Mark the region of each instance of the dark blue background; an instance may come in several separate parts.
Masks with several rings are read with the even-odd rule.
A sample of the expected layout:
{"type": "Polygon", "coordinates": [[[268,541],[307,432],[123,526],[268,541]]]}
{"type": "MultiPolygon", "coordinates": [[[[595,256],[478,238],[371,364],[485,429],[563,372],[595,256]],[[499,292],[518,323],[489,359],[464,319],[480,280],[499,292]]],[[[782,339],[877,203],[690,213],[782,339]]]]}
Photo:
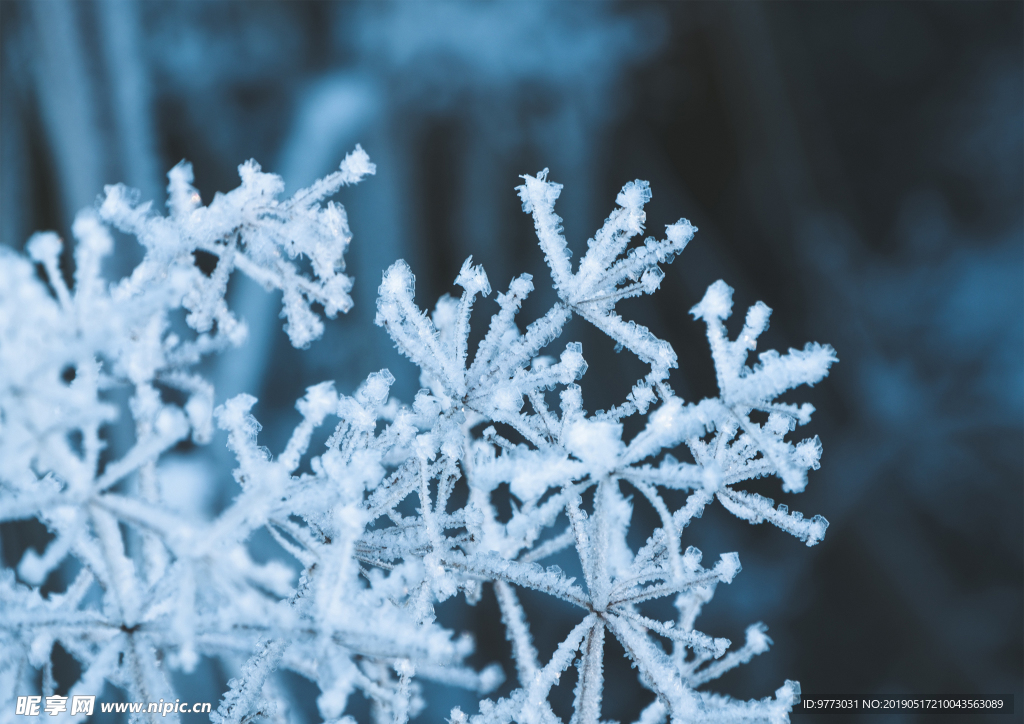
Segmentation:
{"type": "MultiPolygon", "coordinates": [[[[822,437],[825,456],[806,493],[786,503],[832,522],[824,542],[811,550],[777,530],[749,526],[715,509],[686,531],[709,558],[738,549],[745,569],[706,609],[699,627],[737,640],[748,623],[763,619],[776,643],[772,651],[712,687],[742,697],[766,697],[786,677],[800,680],[806,697],[986,697],[1022,693],[1024,330],[1022,4],[1018,2],[866,3],[192,3],[0,2],[0,240],[19,248],[34,229],[68,230],[74,211],[91,203],[104,184],[123,180],[162,201],[163,172],[183,157],[192,161],[203,200],[237,185],[236,164],[253,156],[295,189],[330,171],[357,141],[379,166],[377,176],[341,194],[355,235],[349,258],[357,307],[306,352],[292,351],[279,327],[277,301],[238,283],[232,301],[253,327],[249,344],[207,371],[218,381],[218,400],[244,390],[258,394],[263,443],[278,451],[297,416],[291,407],[306,385],[330,378],[347,392],[367,373],[388,365],[399,379],[395,394],[408,401],[418,386],[416,373],[371,321],[381,269],[403,256],[415,269],[422,306],[447,290],[467,254],[484,264],[496,289],[527,270],[543,289],[547,271],[514,191],[518,175],[550,166],[552,179],[567,184],[558,207],[576,255],[612,207],[616,190],[634,177],[651,181],[650,232],[684,215],[701,229],[653,298],[623,305],[625,312],[674,344],[682,362],[671,383],[688,400],[716,393],[702,327],[686,314],[710,282],[722,277],[735,288],[739,310],[760,298],[776,311],[766,344],[783,349],[811,340],[832,343],[842,361],[821,386],[797,394],[819,408],[809,431],[822,437]]],[[[618,402],[641,372],[638,363],[579,325],[574,328],[591,365],[583,384],[589,410],[618,402]]],[[[508,656],[492,597],[475,609],[440,607],[441,620],[476,629],[480,662],[508,656]]],[[[647,695],[611,645],[605,718],[630,718],[647,695]]],[[[526,595],[542,652],[549,652],[575,620],[560,607],[526,595]]],[[[39,537],[30,527],[4,526],[2,542],[7,566],[39,537]]],[[[459,698],[427,687],[433,703],[421,719],[437,722],[459,698]]],[[[125,243],[110,272],[128,269],[138,253],[125,243]]],[[[296,682],[300,707],[312,715],[314,690],[296,682]]],[[[753,489],[781,500],[776,481],[758,481],[753,489]]],[[[550,292],[527,304],[523,320],[543,310],[550,292]]],[[[225,673],[205,664],[212,689],[225,673]]]]}

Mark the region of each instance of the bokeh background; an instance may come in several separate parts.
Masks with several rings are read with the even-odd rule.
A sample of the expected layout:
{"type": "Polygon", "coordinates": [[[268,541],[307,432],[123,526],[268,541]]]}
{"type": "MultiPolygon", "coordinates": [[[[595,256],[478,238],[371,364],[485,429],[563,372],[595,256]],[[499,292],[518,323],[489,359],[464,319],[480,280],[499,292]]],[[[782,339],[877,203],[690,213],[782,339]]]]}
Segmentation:
{"type": "MultiPolygon", "coordinates": [[[[811,340],[832,343],[842,360],[823,384],[797,395],[819,408],[810,429],[824,440],[823,464],[802,496],[782,496],[775,481],[758,481],[753,489],[831,521],[825,542],[809,550],[783,533],[711,510],[686,533],[710,558],[738,549],[745,569],[706,609],[698,625],[706,632],[738,639],[753,620],[767,623],[776,645],[769,653],[725,677],[714,689],[745,698],[768,696],[786,677],[801,681],[805,697],[1015,697],[1016,719],[1024,706],[1024,113],[1024,5],[1018,2],[760,3],[386,2],[28,2],[0,1],[0,242],[19,249],[36,228],[66,233],[76,210],[92,203],[104,184],[123,181],[162,203],[165,171],[184,157],[191,161],[204,201],[237,185],[236,165],[253,157],[296,189],[331,171],[356,142],[377,162],[377,176],[340,194],[355,235],[348,258],[357,307],[306,352],[291,350],[277,320],[278,300],[242,282],[231,288],[232,302],[251,325],[247,345],[210,366],[220,400],[242,391],[257,394],[262,443],[277,451],[298,417],[291,406],[306,386],[330,378],[348,392],[368,373],[387,366],[399,380],[393,392],[408,402],[418,386],[416,373],[372,322],[381,271],[398,257],[410,261],[423,307],[448,290],[466,255],[484,264],[496,289],[526,270],[543,286],[548,274],[514,190],[519,175],[550,167],[552,179],[566,185],[557,207],[577,256],[612,207],[617,189],[634,177],[651,181],[650,233],[684,215],[700,229],[653,298],[631,302],[625,312],[674,344],[682,361],[671,383],[688,400],[716,393],[702,328],[686,312],[719,277],[735,286],[738,311],[760,298],[775,310],[766,345],[783,349],[811,340]]],[[[582,384],[591,411],[618,402],[641,372],[636,361],[578,325],[590,368],[582,384]]],[[[509,656],[492,597],[472,609],[456,601],[439,608],[440,621],[476,632],[479,663],[509,656]]],[[[214,514],[233,494],[225,453],[182,450],[182,474],[209,475],[197,498],[180,503],[214,514]],[[204,455],[207,462],[188,471],[186,461],[204,455]]],[[[610,644],[605,717],[628,721],[650,697],[610,644]]],[[[526,595],[541,652],[550,652],[574,621],[570,611],[526,595]]],[[[4,563],[10,567],[44,533],[10,524],[0,530],[4,563]]],[[[216,701],[230,673],[206,661],[182,686],[216,701]]],[[[455,703],[475,711],[470,696],[429,687],[423,721],[441,721],[455,703]]],[[[294,680],[298,716],[317,722],[313,687],[294,680]]],[[[125,239],[109,269],[112,278],[131,268],[139,252],[125,239]]],[[[542,312],[553,296],[539,291],[520,319],[542,312]]],[[[926,721],[910,714],[866,721],[926,721]]]]}

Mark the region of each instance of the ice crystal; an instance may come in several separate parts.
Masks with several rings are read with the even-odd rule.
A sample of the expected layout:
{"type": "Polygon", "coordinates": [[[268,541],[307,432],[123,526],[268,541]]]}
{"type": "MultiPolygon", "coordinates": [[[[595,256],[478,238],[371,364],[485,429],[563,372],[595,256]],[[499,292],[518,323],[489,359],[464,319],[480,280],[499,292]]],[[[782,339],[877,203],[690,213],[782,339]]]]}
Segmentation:
{"type": "Polygon", "coordinates": [[[342,207],[324,199],[375,170],[358,146],[337,172],[282,202],[282,181],[251,162],[240,166],[241,187],[202,206],[187,164],[171,169],[166,218],[118,186],[76,219],[73,285],[64,280],[61,241],[53,233],[33,236],[26,257],[4,251],[0,268],[0,521],[36,519],[53,534],[44,552],[28,549],[16,567],[0,576],[0,711],[7,717],[41,668],[44,694],[54,691],[52,652],[58,642],[82,667],[71,694],[97,693],[106,680],[138,701],[174,700],[171,669],[192,670],[202,657],[220,657],[235,674],[213,721],[287,720],[288,701],[276,672],[287,669],[316,682],[323,718],[338,721],[356,689],[373,702],[378,721],[405,722],[424,706],[418,682],[426,678],[488,694],[505,678],[500,666],[468,667],[473,640],[436,623],[434,606],[461,593],[472,604],[492,585],[515,661],[516,686],[499,700],[483,699],[476,714],[452,710],[451,722],[555,722],[548,695],[571,664],[578,667],[573,722],[596,724],[601,718],[605,641],[617,638],[655,698],[639,722],[787,721],[800,687],[790,680],[764,701],[739,701],[707,691],[706,684],[769,648],[765,625],[752,624],[741,647],[694,628],[702,607],[741,571],[737,553],[725,553],[707,568],[698,549],[683,546],[683,530],[714,501],[751,524],[767,521],[813,546],[828,525],[739,487],[745,480],[775,475],[786,493],[801,492],[821,453],[817,438],[791,443],[786,435],[809,421],[813,407],[778,402],[781,393],[820,381],[837,357],[828,345],[761,354],[755,367],[746,362],[771,313],[761,302],[750,309],[738,338],[730,341],[723,322],[732,314],[731,288],[717,281],[690,312],[705,323],[720,390],[718,397],[687,403],[668,384],[678,358],[670,345],[616,310],[618,300],[654,292],[697,229],[684,219],[666,228],[664,238],[632,243],[644,231],[650,187],[640,180],[624,185],[613,211],[574,270],[554,207],[561,188],[541,172],[518,187],[524,210],[532,215],[558,300],[522,330],[515,318],[534,287],[530,274],[512,279],[474,352],[469,349],[471,312],[493,290],[484,270],[467,259],[455,281],[462,295],[441,297],[430,315],[416,306],[413,270],[400,260],[383,273],[375,319],[421,372],[421,390],[409,407],[390,399],[391,372],[374,372],[349,396],[326,382],[313,386],[296,405],[302,417],[284,448],[272,454],[257,444],[256,398],[242,394],[215,406],[215,389],[196,371],[203,357],[243,340],[245,328],[224,300],[229,278],[237,270],[281,294],[291,344],[304,348],[324,330],[313,304],[331,316],[352,306],[342,257],[351,236],[342,207]],[[216,426],[226,431],[240,492],[210,522],[185,516],[169,505],[162,459],[181,442],[208,443],[216,426]],[[588,415],[577,382],[588,369],[579,342],[557,343],[572,316],[586,320],[649,368],[620,405],[588,415]],[[517,589],[538,591],[578,607],[581,620],[546,662],[540,660],[517,589]],[[146,256],[127,278],[109,284],[100,269],[113,244],[110,226],[138,238],[146,256]],[[660,523],[638,550],[627,543],[636,493],[651,503],[660,523]],[[255,561],[247,545],[258,528],[269,532],[295,564],[255,561]],[[580,581],[540,562],[573,548],[583,571],[580,581]],[[670,597],[678,616],[658,621],[641,613],[640,603],[670,597]],[[492,495],[505,483],[514,497],[511,518],[499,517],[492,495]],[[42,584],[56,571],[68,580],[57,592],[43,593],[42,584]],[[111,432],[129,418],[131,443],[117,445],[111,432]],[[334,427],[323,449],[310,449],[314,433],[326,425],[334,427]],[[642,430],[626,439],[623,420],[643,416],[642,430]],[[202,272],[196,254],[215,257],[213,271],[202,272]],[[685,503],[671,506],[666,490],[685,492],[685,503]],[[687,450],[694,462],[680,462],[669,451],[687,450]]]}

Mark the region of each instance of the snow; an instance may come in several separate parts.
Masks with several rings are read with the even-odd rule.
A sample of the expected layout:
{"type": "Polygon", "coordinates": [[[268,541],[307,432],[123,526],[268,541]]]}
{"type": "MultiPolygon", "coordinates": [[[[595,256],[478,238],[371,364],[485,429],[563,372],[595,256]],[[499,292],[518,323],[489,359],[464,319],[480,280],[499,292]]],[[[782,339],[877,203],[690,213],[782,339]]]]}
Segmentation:
{"type": "MultiPolygon", "coordinates": [[[[282,451],[260,447],[257,399],[246,393],[222,400],[204,374],[203,359],[241,342],[247,331],[224,297],[236,271],[282,293],[284,326],[294,347],[306,347],[322,334],[326,318],[352,307],[343,257],[351,238],[345,210],[327,197],[375,172],[367,154],[357,146],[335,173],[282,200],[283,181],[251,161],[239,166],[240,187],[203,205],[187,162],[169,171],[167,217],[122,186],[108,186],[97,210],[84,210],[74,224],[74,276],[69,288],[59,265],[63,242],[52,232],[34,235],[26,257],[0,252],[0,521],[38,519],[54,535],[44,551],[28,550],[15,570],[0,571],[0,701],[33,690],[34,670],[51,671],[50,652],[58,641],[83,670],[72,692],[99,691],[105,679],[135,700],[173,699],[173,670],[192,671],[202,657],[218,658],[235,675],[212,720],[223,723],[282,715],[288,707],[277,672],[287,669],[316,683],[321,715],[341,722],[355,691],[372,700],[384,719],[403,723],[422,709],[422,679],[467,688],[483,698],[504,679],[499,666],[469,667],[473,640],[438,624],[434,607],[459,593],[475,603],[484,585],[494,586],[518,678],[510,694],[468,713],[453,709],[452,722],[555,722],[549,692],[575,660],[579,669],[574,722],[601,720],[605,641],[615,637],[656,699],[639,721],[787,721],[800,689],[788,680],[770,699],[742,701],[706,692],[705,685],[770,647],[764,624],[752,624],[740,648],[694,628],[700,609],[741,572],[738,553],[726,552],[708,569],[684,532],[715,500],[743,521],[770,523],[810,546],[822,541],[828,523],[741,488],[744,481],[774,475],[786,494],[802,492],[822,453],[817,437],[793,442],[787,436],[810,420],[814,407],[776,401],[782,393],[823,380],[837,356],[827,344],[760,354],[754,367],[746,363],[772,312],[761,302],[751,307],[737,340],[730,340],[723,323],[732,313],[732,289],[719,280],[690,312],[705,324],[720,391],[715,398],[686,402],[668,383],[678,359],[670,344],[615,309],[620,300],[654,292],[670,279],[663,267],[687,246],[697,229],[684,219],[666,227],[664,239],[642,239],[651,188],[642,180],[627,183],[575,269],[554,206],[562,188],[541,172],[518,187],[524,210],[531,214],[557,299],[523,328],[516,319],[535,282],[524,273],[494,297],[485,269],[467,258],[455,280],[462,294],[442,297],[429,315],[416,304],[414,271],[399,259],[382,276],[375,320],[419,370],[422,389],[409,407],[391,398],[392,373],[376,370],[350,395],[325,382],[310,387],[296,405],[300,418],[282,451]],[[580,317],[637,357],[647,370],[621,405],[588,415],[579,384],[588,367],[581,343],[560,339],[570,318],[580,317]],[[582,620],[543,662],[516,589],[527,589],[568,602],[582,620]],[[239,493],[216,515],[200,486],[214,474],[176,447],[185,440],[200,448],[215,439],[215,427],[226,432],[239,493]],[[101,262],[113,249],[112,228],[136,237],[146,255],[125,279],[106,281],[101,262]],[[628,543],[636,499],[651,503],[661,524],[638,549],[628,543]],[[288,559],[257,562],[249,546],[257,530],[268,531],[288,559]],[[495,306],[482,342],[470,350],[470,317],[476,304],[495,306]],[[639,614],[639,603],[671,597],[678,615],[661,621],[639,614]],[[572,548],[584,571],[579,581],[543,560],[572,548]],[[49,574],[77,570],[63,594],[41,592],[49,574]],[[512,496],[512,518],[500,519],[491,497],[506,483],[512,496]],[[209,276],[194,263],[199,251],[217,258],[209,276]],[[671,454],[685,445],[694,462],[680,462],[671,454]],[[769,415],[763,426],[752,420],[754,410],[769,415]]],[[[52,675],[43,675],[44,693],[52,693],[52,675]]]]}

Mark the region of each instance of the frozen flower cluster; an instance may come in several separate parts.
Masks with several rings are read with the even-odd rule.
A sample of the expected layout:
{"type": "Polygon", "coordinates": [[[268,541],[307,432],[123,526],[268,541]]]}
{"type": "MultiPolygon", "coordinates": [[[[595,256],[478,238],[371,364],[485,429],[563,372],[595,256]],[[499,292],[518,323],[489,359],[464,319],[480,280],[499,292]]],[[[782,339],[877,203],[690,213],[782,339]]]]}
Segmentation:
{"type": "Polygon", "coordinates": [[[318,708],[325,721],[344,721],[354,691],[371,701],[376,720],[404,723],[424,708],[419,680],[433,680],[479,692],[479,710],[450,712],[452,723],[556,722],[548,695],[569,667],[577,667],[573,722],[600,722],[605,640],[617,638],[655,699],[639,722],[787,721],[800,687],[790,680],[764,700],[740,701],[708,691],[707,683],[769,648],[765,625],[753,623],[739,647],[695,628],[700,609],[741,570],[736,552],[704,567],[700,550],[684,544],[684,529],[714,501],[750,523],[769,522],[812,546],[823,538],[827,524],[741,488],[743,481],[776,475],[785,493],[801,492],[822,451],[816,438],[793,442],[787,435],[810,420],[813,407],[777,401],[784,392],[821,381],[836,358],[831,347],[815,344],[747,361],[771,315],[763,303],[751,308],[735,341],[726,332],[733,291],[719,280],[690,312],[705,324],[720,391],[716,398],[685,402],[668,385],[677,354],[669,344],[615,310],[620,300],[657,291],[669,264],[697,231],[686,219],[666,227],[664,239],[643,239],[648,184],[629,182],[574,270],[554,207],[561,188],[541,172],[518,187],[524,210],[532,215],[558,300],[523,327],[516,318],[535,281],[525,273],[494,296],[498,305],[476,350],[469,349],[471,312],[493,291],[486,272],[467,259],[455,281],[462,294],[442,297],[430,314],[416,306],[413,270],[400,260],[383,273],[375,321],[419,368],[421,389],[409,406],[390,398],[391,372],[375,371],[350,395],[324,381],[295,403],[302,417],[282,451],[259,447],[250,394],[221,401],[199,370],[203,359],[243,340],[247,330],[225,300],[229,280],[237,271],[282,294],[286,330],[293,346],[306,347],[323,333],[323,320],[351,307],[343,256],[351,237],[343,207],[323,200],[375,170],[358,146],[334,174],[282,201],[283,182],[251,162],[240,166],[241,186],[203,206],[186,164],[171,169],[167,217],[118,185],[74,221],[73,275],[66,277],[61,240],[54,233],[33,236],[24,255],[0,255],[0,522],[35,519],[53,536],[43,552],[28,548],[15,568],[0,571],[0,719],[14,711],[13,698],[36,690],[54,694],[53,651],[58,643],[82,668],[68,695],[94,694],[108,681],[139,701],[174,700],[171,670],[193,671],[202,656],[218,658],[235,674],[213,717],[215,722],[290,721],[282,669],[304,676],[319,687],[318,708]],[[195,520],[167,504],[168,477],[160,461],[182,443],[208,444],[216,428],[226,431],[239,493],[213,520],[195,520]],[[578,382],[588,369],[580,343],[558,341],[575,315],[639,358],[648,370],[619,405],[592,415],[586,411],[578,382]],[[507,676],[499,665],[471,668],[472,637],[438,624],[434,606],[460,594],[472,604],[492,585],[515,661],[515,686],[504,698],[485,699],[507,676]],[[519,589],[542,592],[579,608],[580,622],[543,662],[534,644],[519,589]],[[111,283],[100,268],[113,246],[112,229],[136,237],[146,255],[129,276],[111,283]],[[660,523],[641,547],[627,543],[636,495],[655,509],[660,523]],[[257,530],[267,531],[294,563],[257,562],[248,545],[257,530]],[[568,549],[576,552],[583,580],[541,564],[568,549]],[[665,597],[674,602],[674,619],[651,619],[640,604],[665,597]],[[44,581],[57,570],[67,583],[43,593],[44,581]],[[511,517],[498,514],[495,495],[511,501],[511,517]],[[640,432],[624,436],[624,420],[639,419],[640,432]],[[311,446],[317,432],[331,430],[325,446],[311,446]]]}

